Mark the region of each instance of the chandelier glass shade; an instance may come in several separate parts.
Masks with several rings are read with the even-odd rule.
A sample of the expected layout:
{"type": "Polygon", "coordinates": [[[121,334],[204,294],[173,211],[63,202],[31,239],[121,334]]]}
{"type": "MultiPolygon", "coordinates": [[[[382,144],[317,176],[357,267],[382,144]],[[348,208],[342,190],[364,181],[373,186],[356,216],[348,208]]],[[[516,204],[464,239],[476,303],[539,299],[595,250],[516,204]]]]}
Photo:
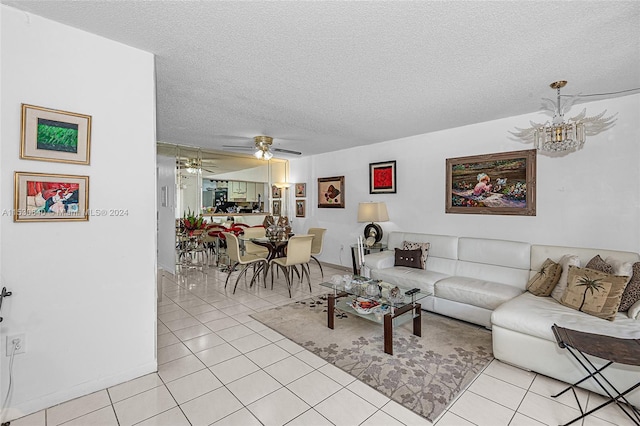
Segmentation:
{"type": "Polygon", "coordinates": [[[563,80],[552,83],[549,86],[557,91],[556,101],[547,98],[543,99],[543,109],[554,113],[553,119],[543,124],[530,122],[531,127],[526,129],[516,128],[516,132],[509,132],[525,142],[533,142],[534,146],[538,151],[550,153],[567,153],[581,149],[586,141],[586,136],[595,135],[613,126],[615,114],[605,118],[606,110],[596,116],[586,117],[586,108],[579,114],[565,121],[564,114],[571,107],[578,97],[574,96],[562,104],[560,91],[568,82],[563,80]]]}

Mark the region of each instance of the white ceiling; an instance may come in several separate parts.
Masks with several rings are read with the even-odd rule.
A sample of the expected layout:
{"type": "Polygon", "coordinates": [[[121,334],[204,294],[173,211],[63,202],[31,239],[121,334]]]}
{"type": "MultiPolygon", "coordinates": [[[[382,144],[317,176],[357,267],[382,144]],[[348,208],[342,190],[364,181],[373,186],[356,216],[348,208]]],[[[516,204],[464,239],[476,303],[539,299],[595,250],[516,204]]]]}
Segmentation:
{"type": "Polygon", "coordinates": [[[225,144],[252,146],[252,136],[263,134],[274,136],[274,146],[310,155],[538,111],[543,97],[555,96],[548,84],[559,79],[569,80],[565,95],[613,92],[640,87],[640,1],[471,2],[461,1],[294,2],[134,1],[0,1],[4,3],[156,54],[157,70],[157,137],[162,142],[218,149],[225,144]]]}

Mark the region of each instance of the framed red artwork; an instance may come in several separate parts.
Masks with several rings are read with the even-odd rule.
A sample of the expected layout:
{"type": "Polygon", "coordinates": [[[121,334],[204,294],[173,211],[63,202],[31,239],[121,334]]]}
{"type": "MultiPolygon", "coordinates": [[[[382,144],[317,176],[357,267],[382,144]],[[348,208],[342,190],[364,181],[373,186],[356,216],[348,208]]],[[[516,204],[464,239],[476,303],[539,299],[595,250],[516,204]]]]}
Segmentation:
{"type": "Polygon", "coordinates": [[[370,185],[370,194],[383,193],[396,193],[396,161],[385,161],[387,162],[369,163],[370,171],[369,175],[370,185]]]}

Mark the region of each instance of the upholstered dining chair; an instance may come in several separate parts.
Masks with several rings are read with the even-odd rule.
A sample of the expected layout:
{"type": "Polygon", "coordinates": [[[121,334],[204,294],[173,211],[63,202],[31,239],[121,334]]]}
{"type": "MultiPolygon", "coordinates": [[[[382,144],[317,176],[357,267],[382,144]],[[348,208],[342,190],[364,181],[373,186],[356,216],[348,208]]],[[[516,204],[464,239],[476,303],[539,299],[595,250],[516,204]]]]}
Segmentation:
{"type": "MultiPolygon", "coordinates": [[[[252,254],[241,255],[238,237],[234,233],[226,232],[222,233],[227,243],[227,253],[232,264],[232,265],[229,269],[227,278],[225,282],[225,290],[227,286],[231,275],[240,264],[242,267],[236,279],[233,291],[235,293],[240,278],[245,274],[245,281],[247,270],[251,265],[256,266],[260,264],[265,267],[266,263],[266,259],[252,254]]],[[[252,278],[251,283],[252,285],[254,281],[259,275],[260,269],[254,268],[254,272],[252,278]]]]}
{"type": "Polygon", "coordinates": [[[323,247],[323,241],[326,230],[325,228],[309,228],[307,234],[313,235],[312,245],[311,250],[311,257],[318,265],[320,269],[322,278],[324,278],[322,266],[318,259],[315,257],[321,254],[323,247]]]}
{"type": "Polygon", "coordinates": [[[264,238],[266,231],[264,227],[260,225],[261,226],[250,227],[244,228],[243,234],[245,238],[244,247],[245,245],[245,253],[259,256],[265,258],[268,256],[269,251],[264,247],[258,245],[250,241],[245,240],[251,238],[264,238]]]}
{"type": "Polygon", "coordinates": [[[301,282],[305,276],[305,272],[310,291],[311,287],[309,269],[309,263],[311,256],[311,248],[313,235],[296,235],[289,238],[287,246],[287,255],[284,257],[279,257],[275,258],[270,261],[271,277],[271,287],[273,290],[273,269],[276,266],[283,270],[285,276],[290,298],[294,271],[296,266],[300,265],[301,269],[301,282]]]}

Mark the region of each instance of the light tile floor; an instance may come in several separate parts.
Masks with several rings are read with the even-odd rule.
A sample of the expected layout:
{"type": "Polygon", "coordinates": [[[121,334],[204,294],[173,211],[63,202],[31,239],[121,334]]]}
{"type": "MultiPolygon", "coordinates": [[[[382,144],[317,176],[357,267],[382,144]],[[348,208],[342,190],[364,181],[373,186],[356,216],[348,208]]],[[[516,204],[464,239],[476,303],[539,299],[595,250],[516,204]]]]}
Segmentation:
{"type": "MultiPolygon", "coordinates": [[[[158,372],[58,405],[11,422],[11,426],[96,425],[164,425],[169,426],[194,425],[314,425],[427,425],[431,423],[251,318],[252,313],[291,303],[282,277],[276,280],[274,290],[260,286],[247,287],[242,279],[235,294],[224,286],[226,274],[210,267],[205,274],[195,271],[162,280],[162,296],[158,304],[158,372]]],[[[579,413],[573,397],[568,393],[557,401],[548,396],[564,388],[566,384],[494,360],[458,397],[436,421],[434,425],[557,425],[572,419],[579,413]]],[[[631,423],[616,407],[610,407],[574,424],[586,426],[626,425],[631,423]]],[[[322,280],[317,267],[312,266],[312,294],[324,294],[327,289],[318,285],[322,280]]],[[[603,397],[581,390],[579,398],[591,407],[601,403],[603,397]]],[[[310,297],[307,284],[293,288],[293,301],[310,297]]],[[[325,267],[325,278],[346,272],[325,267]]]]}

